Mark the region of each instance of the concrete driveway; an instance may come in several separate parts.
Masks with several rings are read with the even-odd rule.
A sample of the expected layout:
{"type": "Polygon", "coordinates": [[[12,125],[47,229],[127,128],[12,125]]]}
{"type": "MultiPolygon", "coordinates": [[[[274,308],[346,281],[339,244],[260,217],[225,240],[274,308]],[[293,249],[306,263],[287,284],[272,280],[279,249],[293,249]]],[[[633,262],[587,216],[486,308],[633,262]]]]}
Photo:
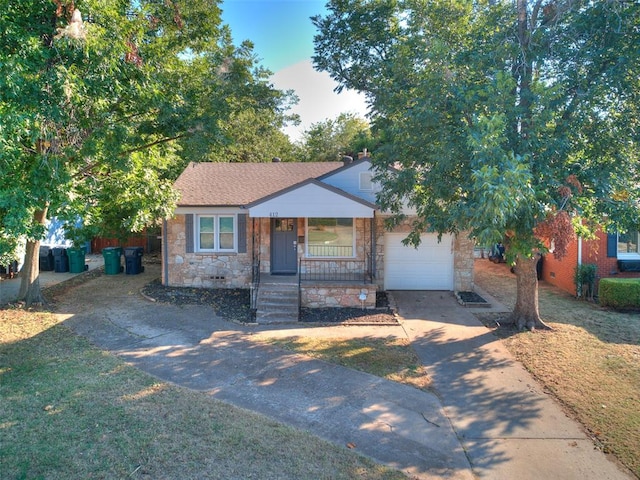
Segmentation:
{"type": "Polygon", "coordinates": [[[597,450],[579,426],[569,418],[502,347],[499,341],[447,292],[394,292],[402,322],[396,327],[316,327],[289,325],[262,327],[236,325],[216,317],[209,308],[198,306],[182,307],[152,303],[139,296],[139,288],[159,275],[159,266],[150,265],[142,275],[101,276],[71,291],[57,307],[70,327],[96,344],[160,379],[208,393],[213,398],[246,408],[299,428],[305,429],[339,445],[357,444],[356,451],[420,479],[608,479],[633,479],[597,450]],[[410,339],[433,379],[437,396],[377,377],[256,343],[252,338],[265,332],[272,336],[396,336],[410,339]]]}

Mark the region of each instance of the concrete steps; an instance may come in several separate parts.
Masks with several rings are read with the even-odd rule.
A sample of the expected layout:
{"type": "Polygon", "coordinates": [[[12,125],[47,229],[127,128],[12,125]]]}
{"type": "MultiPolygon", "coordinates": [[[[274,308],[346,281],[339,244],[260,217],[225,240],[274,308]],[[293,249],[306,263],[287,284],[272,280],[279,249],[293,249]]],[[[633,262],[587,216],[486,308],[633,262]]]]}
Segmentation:
{"type": "Polygon", "coordinates": [[[298,321],[299,308],[298,289],[298,284],[293,282],[287,283],[264,283],[260,282],[257,300],[256,319],[257,323],[261,324],[276,323],[289,323],[298,321]]]}

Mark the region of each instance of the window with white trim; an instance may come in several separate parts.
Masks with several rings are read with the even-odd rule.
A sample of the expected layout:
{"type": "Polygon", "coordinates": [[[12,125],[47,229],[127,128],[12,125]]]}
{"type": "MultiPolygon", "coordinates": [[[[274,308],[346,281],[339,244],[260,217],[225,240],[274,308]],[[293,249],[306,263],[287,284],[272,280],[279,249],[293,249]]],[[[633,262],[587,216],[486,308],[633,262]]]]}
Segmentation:
{"type": "Polygon", "coordinates": [[[640,233],[636,231],[631,232],[623,233],[618,234],[618,238],[617,249],[618,258],[636,258],[640,256],[640,233]]]}
{"type": "Polygon", "coordinates": [[[359,190],[362,191],[373,191],[372,173],[368,171],[365,172],[360,172],[359,179],[359,190]]]}
{"type": "Polygon", "coordinates": [[[236,217],[233,215],[198,215],[195,225],[196,250],[202,252],[232,252],[236,251],[236,217]]]}
{"type": "Polygon", "coordinates": [[[308,218],[306,232],[306,251],[307,257],[354,258],[355,246],[355,223],[353,218],[308,218]]]}

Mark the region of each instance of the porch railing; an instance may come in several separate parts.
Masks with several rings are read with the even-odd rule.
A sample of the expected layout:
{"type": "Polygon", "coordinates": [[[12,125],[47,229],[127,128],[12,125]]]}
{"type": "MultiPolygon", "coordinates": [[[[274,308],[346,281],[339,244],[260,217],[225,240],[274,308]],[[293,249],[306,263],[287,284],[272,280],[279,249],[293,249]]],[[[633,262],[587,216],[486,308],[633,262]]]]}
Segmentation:
{"type": "Polygon", "coordinates": [[[316,244],[312,245],[307,245],[307,255],[310,257],[348,257],[353,256],[353,246],[323,245],[316,244]]]}
{"type": "Polygon", "coordinates": [[[371,267],[369,255],[365,260],[343,259],[300,259],[299,269],[298,270],[300,283],[313,281],[322,282],[336,281],[345,282],[372,283],[371,267]]]}

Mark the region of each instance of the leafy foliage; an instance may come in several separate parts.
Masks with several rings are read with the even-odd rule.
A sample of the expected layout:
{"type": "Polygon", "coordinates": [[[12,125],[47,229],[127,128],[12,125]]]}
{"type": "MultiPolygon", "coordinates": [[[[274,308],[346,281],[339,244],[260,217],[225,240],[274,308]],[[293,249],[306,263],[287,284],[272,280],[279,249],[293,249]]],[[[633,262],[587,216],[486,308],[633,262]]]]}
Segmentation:
{"type": "Polygon", "coordinates": [[[237,130],[228,131],[227,123],[250,112],[258,118],[267,111],[265,126],[270,133],[279,127],[286,109],[287,94],[274,90],[267,80],[268,72],[256,67],[250,42],[234,47],[229,29],[221,24],[218,3],[205,0],[77,0],[26,0],[7,4],[0,14],[0,172],[4,181],[0,187],[0,211],[3,219],[0,236],[38,241],[42,236],[47,215],[59,217],[74,226],[79,217],[90,231],[116,235],[139,230],[171,214],[177,198],[171,184],[189,160],[205,159],[228,143],[237,130]]]}
{"type": "Polygon", "coordinates": [[[350,113],[343,113],[334,119],[330,119],[312,124],[310,128],[303,133],[301,150],[302,161],[338,161],[344,156],[350,156],[357,159],[357,153],[366,148],[371,149],[373,141],[368,122],[350,113]]]}
{"type": "MultiPolygon", "coordinates": [[[[400,214],[405,201],[419,214],[410,240],[417,241],[420,229],[456,233],[466,231],[484,245],[504,240],[515,263],[532,259],[546,248],[539,235],[554,239],[557,246],[572,237],[572,224],[583,228],[598,224],[624,231],[640,224],[639,126],[640,84],[637,73],[640,69],[640,4],[636,2],[608,2],[533,0],[468,2],[461,0],[384,0],[377,2],[338,0],[328,2],[329,15],[312,19],[317,27],[314,62],[319,69],[328,71],[342,86],[366,93],[374,125],[387,139],[374,158],[384,188],[379,200],[384,209],[400,214]]],[[[516,309],[531,307],[538,297],[531,295],[529,302],[519,302],[516,309]]],[[[517,275],[535,275],[534,269],[516,269],[517,275]]],[[[536,309],[521,317],[537,317],[536,309]]]]}
{"type": "Polygon", "coordinates": [[[599,287],[599,300],[601,305],[608,306],[618,309],[640,309],[640,279],[618,279],[606,278],[600,280],[599,287]]]}

